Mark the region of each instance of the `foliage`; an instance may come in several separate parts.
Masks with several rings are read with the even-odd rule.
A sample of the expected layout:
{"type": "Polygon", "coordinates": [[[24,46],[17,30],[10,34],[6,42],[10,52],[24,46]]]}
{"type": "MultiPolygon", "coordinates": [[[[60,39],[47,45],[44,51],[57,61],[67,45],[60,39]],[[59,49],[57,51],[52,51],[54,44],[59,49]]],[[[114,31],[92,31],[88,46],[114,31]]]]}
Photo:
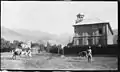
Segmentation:
{"type": "Polygon", "coordinates": [[[55,45],[51,45],[49,48],[49,52],[51,53],[55,53],[60,54],[62,49],[61,47],[63,46],[59,44],[60,45],[53,44],[55,45]]]}
{"type": "MultiPolygon", "coordinates": [[[[51,45],[48,41],[47,46],[46,48],[44,44],[36,43],[32,43],[31,46],[32,47],[38,48],[39,46],[39,51],[38,49],[39,53],[41,51],[45,51],[54,53],[58,53],[60,51],[61,47],[61,45],[55,45],[57,44],[51,45]]],[[[8,41],[3,38],[1,38],[1,52],[8,52],[16,48],[16,47],[20,47],[23,42],[22,41],[14,40],[11,44],[10,41],[8,41]]]]}
{"type": "Polygon", "coordinates": [[[22,41],[14,40],[13,43],[15,47],[19,47],[17,46],[21,47],[21,45],[23,42],[22,41]]]}
{"type": "Polygon", "coordinates": [[[14,40],[13,43],[10,43],[10,41],[8,41],[3,38],[1,38],[1,52],[8,52],[17,47],[20,46],[22,42],[18,41],[19,40],[14,40]]]}
{"type": "Polygon", "coordinates": [[[8,41],[3,38],[1,38],[1,49],[5,48],[9,48],[10,46],[10,41],[8,41]]]}
{"type": "Polygon", "coordinates": [[[40,51],[45,51],[46,49],[45,45],[44,44],[36,43],[32,43],[31,45],[32,49],[34,47],[35,48],[39,48],[38,51],[40,54],[40,51]]]}
{"type": "Polygon", "coordinates": [[[40,47],[41,46],[37,43],[33,43],[32,42],[31,47],[35,47],[36,46],[40,47]]]}
{"type": "Polygon", "coordinates": [[[9,51],[10,49],[11,44],[10,41],[8,41],[3,38],[1,38],[1,52],[4,51],[9,51]]]}

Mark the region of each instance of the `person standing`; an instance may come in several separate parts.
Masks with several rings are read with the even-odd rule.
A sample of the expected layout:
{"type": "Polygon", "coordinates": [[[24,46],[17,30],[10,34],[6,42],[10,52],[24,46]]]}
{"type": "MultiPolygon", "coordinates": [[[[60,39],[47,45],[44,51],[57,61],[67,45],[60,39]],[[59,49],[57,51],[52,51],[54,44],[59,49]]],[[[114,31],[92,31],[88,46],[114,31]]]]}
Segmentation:
{"type": "Polygon", "coordinates": [[[87,51],[88,51],[88,62],[91,62],[92,60],[92,52],[91,47],[90,45],[87,51]]]}

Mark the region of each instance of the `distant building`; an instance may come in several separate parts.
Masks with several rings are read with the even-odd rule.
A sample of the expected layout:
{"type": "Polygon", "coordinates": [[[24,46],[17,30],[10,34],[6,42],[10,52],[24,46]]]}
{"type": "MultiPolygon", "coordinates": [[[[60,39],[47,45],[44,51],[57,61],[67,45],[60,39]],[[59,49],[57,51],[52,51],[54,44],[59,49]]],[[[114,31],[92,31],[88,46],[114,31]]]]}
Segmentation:
{"type": "Polygon", "coordinates": [[[10,41],[10,43],[13,43],[13,41],[10,41]]]}
{"type": "Polygon", "coordinates": [[[87,45],[107,45],[108,44],[107,40],[108,42],[107,33],[109,30],[113,36],[113,32],[109,23],[110,22],[106,22],[99,20],[101,19],[96,18],[92,19],[83,19],[84,15],[81,16],[83,17],[78,17],[82,15],[78,14],[77,16],[76,25],[73,25],[74,29],[74,34],[75,34],[73,38],[73,45],[78,45],[82,46],[87,45]]]}
{"type": "Polygon", "coordinates": [[[38,46],[34,46],[31,48],[31,52],[34,54],[40,53],[39,52],[40,47],[38,46]]]}
{"type": "Polygon", "coordinates": [[[49,45],[59,45],[60,43],[54,40],[49,40],[47,41],[51,44],[49,45]]]}

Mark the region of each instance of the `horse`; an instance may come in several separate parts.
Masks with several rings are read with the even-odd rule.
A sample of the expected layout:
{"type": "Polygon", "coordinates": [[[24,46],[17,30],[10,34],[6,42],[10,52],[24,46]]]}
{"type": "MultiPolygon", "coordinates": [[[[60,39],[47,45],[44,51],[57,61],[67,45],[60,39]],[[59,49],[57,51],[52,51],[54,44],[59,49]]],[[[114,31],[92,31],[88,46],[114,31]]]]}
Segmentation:
{"type": "Polygon", "coordinates": [[[92,51],[90,46],[86,51],[79,52],[78,55],[82,57],[86,57],[88,60],[88,62],[91,62],[92,60],[92,51]]]}
{"type": "Polygon", "coordinates": [[[16,59],[16,56],[20,56],[21,58],[21,55],[26,55],[30,57],[33,56],[31,54],[31,50],[29,49],[27,49],[23,51],[23,49],[16,48],[16,49],[12,51],[13,54],[12,59],[16,59]]]}
{"type": "Polygon", "coordinates": [[[17,48],[14,50],[12,50],[12,55],[13,53],[12,59],[16,59],[16,56],[21,56],[22,52],[22,49],[17,48]]]}
{"type": "Polygon", "coordinates": [[[83,52],[79,52],[78,55],[81,57],[86,57],[87,59],[88,55],[87,51],[81,51],[83,52]]]}

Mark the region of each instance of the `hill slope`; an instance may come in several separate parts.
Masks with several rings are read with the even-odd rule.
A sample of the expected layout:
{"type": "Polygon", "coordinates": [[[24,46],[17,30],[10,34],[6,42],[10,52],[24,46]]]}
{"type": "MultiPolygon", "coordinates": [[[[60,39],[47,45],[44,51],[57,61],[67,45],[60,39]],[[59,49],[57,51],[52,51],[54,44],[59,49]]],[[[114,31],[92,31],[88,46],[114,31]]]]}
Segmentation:
{"type": "Polygon", "coordinates": [[[2,26],[1,29],[1,37],[6,38],[4,39],[12,41],[15,40],[25,40],[23,41],[28,40],[42,40],[46,41],[50,40],[63,44],[67,44],[69,41],[69,37],[72,35],[70,34],[65,33],[60,35],[52,34],[46,32],[38,31],[33,31],[22,29],[12,29],[6,28],[2,26]]]}

